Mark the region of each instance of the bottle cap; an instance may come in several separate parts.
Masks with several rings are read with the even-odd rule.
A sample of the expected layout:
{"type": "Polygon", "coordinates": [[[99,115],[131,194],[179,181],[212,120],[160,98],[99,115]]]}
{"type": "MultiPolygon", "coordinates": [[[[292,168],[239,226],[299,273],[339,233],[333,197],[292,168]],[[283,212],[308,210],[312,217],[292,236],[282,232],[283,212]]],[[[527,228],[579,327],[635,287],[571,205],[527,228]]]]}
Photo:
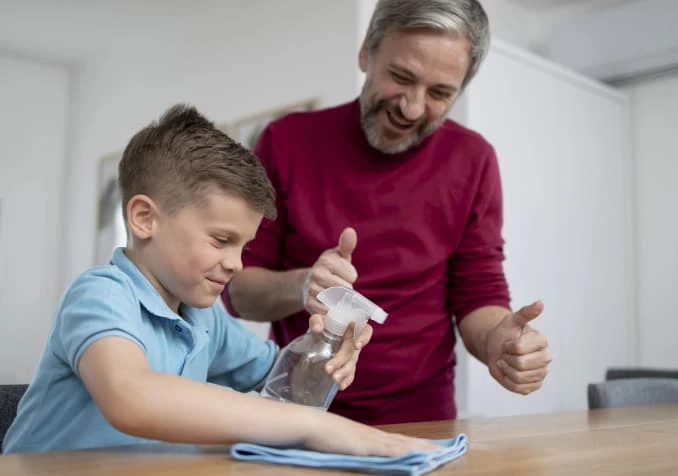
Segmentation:
{"type": "Polygon", "coordinates": [[[317,299],[328,307],[328,311],[325,323],[326,329],[333,334],[342,336],[350,323],[354,321],[355,325],[354,337],[356,340],[369,318],[380,324],[384,323],[387,317],[387,313],[381,308],[371,301],[353,289],[345,287],[329,287],[317,294],[317,299]]]}

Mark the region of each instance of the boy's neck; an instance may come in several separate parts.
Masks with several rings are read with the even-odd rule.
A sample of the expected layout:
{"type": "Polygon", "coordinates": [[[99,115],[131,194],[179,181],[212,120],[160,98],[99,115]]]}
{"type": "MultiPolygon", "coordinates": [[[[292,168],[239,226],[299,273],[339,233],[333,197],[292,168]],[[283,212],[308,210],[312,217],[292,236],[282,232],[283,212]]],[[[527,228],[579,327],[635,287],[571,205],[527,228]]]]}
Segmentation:
{"type": "Polygon", "coordinates": [[[180,302],[169,293],[155,277],[149,266],[146,265],[144,258],[143,250],[140,250],[133,246],[128,246],[123,248],[123,252],[128,259],[132,262],[149,281],[156,291],[170,308],[181,317],[180,312],[180,302]]]}

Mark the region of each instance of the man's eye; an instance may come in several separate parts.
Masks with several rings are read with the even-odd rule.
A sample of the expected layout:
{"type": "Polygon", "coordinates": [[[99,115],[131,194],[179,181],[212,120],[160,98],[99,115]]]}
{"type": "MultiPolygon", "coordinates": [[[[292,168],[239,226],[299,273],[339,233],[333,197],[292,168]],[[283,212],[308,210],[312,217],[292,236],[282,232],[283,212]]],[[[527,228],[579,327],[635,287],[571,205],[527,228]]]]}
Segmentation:
{"type": "Polygon", "coordinates": [[[434,90],[430,92],[430,95],[435,99],[449,99],[451,96],[451,94],[447,92],[435,90],[434,90]]]}
{"type": "Polygon", "coordinates": [[[406,84],[410,82],[409,78],[406,77],[397,73],[392,73],[392,76],[396,82],[402,84],[406,84]]]}

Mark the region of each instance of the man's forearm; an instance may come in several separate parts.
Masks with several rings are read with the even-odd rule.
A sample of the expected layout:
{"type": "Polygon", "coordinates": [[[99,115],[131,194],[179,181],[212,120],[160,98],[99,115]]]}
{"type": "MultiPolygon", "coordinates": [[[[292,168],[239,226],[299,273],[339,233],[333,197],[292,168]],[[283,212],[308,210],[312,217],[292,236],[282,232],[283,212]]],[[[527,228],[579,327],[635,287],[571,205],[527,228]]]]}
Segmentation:
{"type": "Polygon", "coordinates": [[[237,273],[230,282],[228,290],[231,304],[240,317],[246,320],[265,322],[273,322],[284,318],[303,310],[302,287],[308,268],[286,271],[273,271],[258,267],[248,267],[237,273]]]}
{"type": "Polygon", "coordinates": [[[479,360],[486,364],[488,360],[487,355],[487,338],[489,331],[495,328],[504,317],[511,312],[509,309],[499,306],[486,306],[477,309],[465,316],[461,321],[459,327],[459,331],[465,346],[470,353],[479,360]]]}

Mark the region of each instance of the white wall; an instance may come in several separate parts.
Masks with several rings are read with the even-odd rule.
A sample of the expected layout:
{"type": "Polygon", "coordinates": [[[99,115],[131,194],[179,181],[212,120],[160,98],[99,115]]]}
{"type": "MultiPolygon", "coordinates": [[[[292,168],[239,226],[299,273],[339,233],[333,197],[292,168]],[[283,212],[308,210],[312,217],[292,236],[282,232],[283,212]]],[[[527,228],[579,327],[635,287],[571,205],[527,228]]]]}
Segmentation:
{"type": "Polygon", "coordinates": [[[636,203],[637,226],[636,230],[638,265],[638,307],[640,363],[645,366],[678,367],[678,347],[675,340],[678,335],[678,321],[675,310],[675,298],[678,294],[678,220],[676,212],[678,205],[678,187],[675,182],[678,175],[678,151],[675,138],[678,127],[678,74],[629,86],[625,90],[630,94],[632,107],[632,134],[634,138],[633,154],[635,159],[636,203]]]}
{"type": "Polygon", "coordinates": [[[58,298],[58,260],[61,253],[59,232],[60,228],[63,185],[63,170],[66,145],[66,122],[68,99],[68,73],[65,69],[5,55],[0,57],[0,195],[1,206],[0,215],[0,307],[2,314],[3,331],[0,337],[0,383],[25,383],[31,376],[43,346],[51,317],[58,298]]]}
{"type": "MultiPolygon", "coordinates": [[[[73,103],[73,128],[78,131],[68,166],[66,181],[68,211],[64,225],[64,253],[61,281],[64,287],[79,273],[92,264],[95,234],[95,192],[98,161],[103,155],[122,149],[133,133],[176,102],[192,102],[212,120],[219,122],[311,97],[320,97],[324,107],[353,99],[355,95],[356,44],[350,40],[356,37],[356,3],[308,0],[273,2],[259,0],[244,2],[215,2],[207,9],[191,10],[191,22],[161,18],[145,27],[143,32],[119,40],[109,51],[83,66],[76,74],[73,103]]],[[[255,326],[263,336],[263,326],[255,326]]]]}
{"type": "Polygon", "coordinates": [[[482,133],[496,148],[502,176],[504,204],[505,267],[515,309],[539,299],[544,300],[545,312],[532,324],[548,337],[554,360],[544,387],[528,397],[512,394],[500,387],[489,375],[486,368],[473,359],[461,362],[459,370],[465,407],[460,409],[471,415],[491,416],[587,409],[586,387],[589,382],[601,380],[608,366],[634,364],[635,354],[633,281],[632,198],[630,192],[631,162],[627,147],[627,101],[624,95],[604,87],[530,54],[495,43],[484,67],[467,91],[467,124],[482,133]]]}

